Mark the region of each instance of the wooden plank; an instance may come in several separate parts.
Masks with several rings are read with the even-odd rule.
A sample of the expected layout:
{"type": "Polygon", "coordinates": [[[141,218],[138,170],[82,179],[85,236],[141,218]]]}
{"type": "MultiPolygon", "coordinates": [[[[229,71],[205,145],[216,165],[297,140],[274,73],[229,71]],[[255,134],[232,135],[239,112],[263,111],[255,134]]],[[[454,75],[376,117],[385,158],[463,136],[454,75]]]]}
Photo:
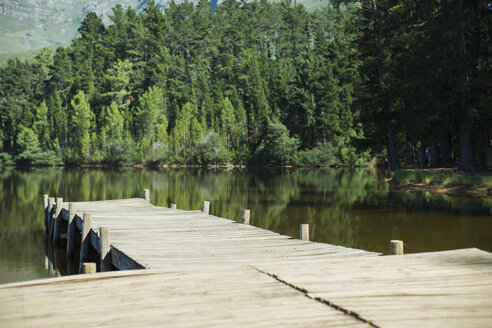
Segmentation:
{"type": "MultiPolygon", "coordinates": [[[[66,293],[57,282],[29,287],[25,292],[0,293],[0,322],[19,324],[20,311],[10,308],[12,313],[2,312],[1,303],[17,302],[29,293],[29,298],[49,298],[48,303],[33,302],[26,305],[33,309],[33,318],[47,311],[51,320],[41,321],[40,325],[63,325],[67,319],[53,313],[51,304],[58,302],[58,298],[71,297],[72,292],[90,299],[94,296],[93,290],[112,296],[109,303],[92,303],[71,319],[98,326],[111,325],[155,325],[158,316],[160,325],[191,327],[213,326],[296,327],[312,326],[329,327],[365,326],[400,327],[408,323],[417,327],[457,327],[466,326],[481,327],[492,321],[492,255],[475,249],[395,256],[386,256],[361,250],[300,240],[227,219],[205,214],[200,211],[186,211],[152,206],[142,198],[133,199],[74,203],[78,213],[91,213],[90,243],[99,251],[99,228],[105,227],[111,230],[111,260],[113,265],[121,270],[148,268],[144,272],[153,272],[148,276],[100,276],[106,280],[83,280],[75,282],[66,293]],[[132,319],[121,315],[121,309],[139,315],[132,319]],[[121,302],[123,308],[114,304],[113,300],[121,302]],[[119,309],[118,314],[111,311],[115,306],[119,309]],[[223,315],[215,315],[223,310],[223,315]]],[[[77,214],[76,225],[82,231],[82,221],[77,214]]],[[[32,323],[27,315],[26,326],[32,323]]]]}
{"type": "Polygon", "coordinates": [[[164,272],[147,275],[123,276],[110,278],[112,273],[91,275],[91,279],[83,279],[76,282],[54,283],[13,288],[0,288],[0,322],[6,326],[35,327],[58,326],[68,323],[79,322],[92,326],[144,326],[201,327],[208,325],[215,327],[368,327],[369,325],[343,313],[307,298],[293,289],[281,284],[267,276],[249,268],[234,268],[228,267],[219,272],[215,270],[164,272]],[[22,296],[28,291],[29,297],[22,296]],[[101,297],[101,295],[111,295],[111,297],[101,297]],[[27,313],[23,309],[31,309],[27,313]]]}
{"type": "Polygon", "coordinates": [[[412,322],[419,327],[439,327],[442,323],[442,318],[446,319],[446,327],[483,326],[492,321],[492,254],[475,249],[420,254],[402,255],[397,257],[383,256],[370,258],[362,257],[355,260],[339,259],[328,261],[300,261],[296,263],[289,262],[259,265],[259,269],[275,277],[279,280],[301,289],[312,297],[351,311],[381,327],[401,327],[401,322],[412,322]]]}

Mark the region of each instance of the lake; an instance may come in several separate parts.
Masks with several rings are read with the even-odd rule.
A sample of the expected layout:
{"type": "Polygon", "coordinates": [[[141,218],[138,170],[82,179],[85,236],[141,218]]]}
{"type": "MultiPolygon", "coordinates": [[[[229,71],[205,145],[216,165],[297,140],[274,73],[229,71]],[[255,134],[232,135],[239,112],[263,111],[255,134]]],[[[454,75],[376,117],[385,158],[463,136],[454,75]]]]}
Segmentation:
{"type": "Polygon", "coordinates": [[[475,247],[492,252],[492,197],[458,197],[425,193],[391,192],[384,178],[371,169],[263,169],[259,170],[185,169],[161,169],[157,170],[132,168],[88,169],[40,168],[21,170],[13,168],[0,168],[0,283],[37,279],[72,273],[74,265],[65,261],[63,249],[52,249],[45,241],[42,207],[42,194],[61,197],[66,201],[99,200],[138,197],[143,197],[143,188],[151,189],[151,201],[153,205],[166,206],[173,201],[181,209],[200,209],[203,199],[211,202],[211,214],[239,221],[242,209],[251,209],[251,225],[298,238],[300,223],[310,223],[310,239],[315,241],[385,253],[389,253],[389,240],[394,239],[404,240],[406,253],[433,251],[475,247]],[[59,267],[55,269],[48,260],[55,257],[59,267]]]}

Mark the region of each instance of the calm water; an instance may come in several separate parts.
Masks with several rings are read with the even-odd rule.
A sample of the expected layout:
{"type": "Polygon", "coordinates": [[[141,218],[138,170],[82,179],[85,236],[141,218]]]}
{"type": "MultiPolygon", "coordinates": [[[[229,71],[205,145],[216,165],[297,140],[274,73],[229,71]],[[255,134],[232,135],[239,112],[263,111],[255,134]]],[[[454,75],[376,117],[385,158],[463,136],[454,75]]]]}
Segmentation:
{"type": "Polygon", "coordinates": [[[46,246],[42,210],[42,194],[63,197],[65,201],[115,199],[120,198],[141,197],[145,188],[151,189],[151,202],[156,205],[165,206],[173,201],[180,209],[200,209],[202,200],[210,200],[212,214],[236,220],[240,220],[240,211],[244,208],[251,208],[251,224],[297,238],[299,233],[299,223],[310,223],[311,240],[387,253],[390,239],[401,239],[405,241],[405,251],[409,253],[472,247],[492,251],[492,198],[477,198],[455,197],[422,193],[390,193],[386,184],[372,169],[347,170],[325,169],[268,170],[248,171],[217,171],[205,169],[164,169],[160,170],[124,169],[34,169],[23,171],[11,168],[0,168],[0,283],[19,281],[55,276],[55,272],[45,255],[57,262],[59,271],[63,274],[74,270],[64,260],[64,252],[46,246]]]}

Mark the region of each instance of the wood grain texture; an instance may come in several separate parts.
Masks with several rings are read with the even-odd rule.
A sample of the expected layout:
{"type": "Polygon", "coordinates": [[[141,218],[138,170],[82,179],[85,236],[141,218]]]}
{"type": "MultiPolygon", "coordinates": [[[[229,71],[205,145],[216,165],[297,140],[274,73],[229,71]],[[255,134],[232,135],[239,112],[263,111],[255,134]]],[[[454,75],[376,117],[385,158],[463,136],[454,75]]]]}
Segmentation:
{"type": "Polygon", "coordinates": [[[361,250],[300,240],[198,211],[188,211],[152,206],[144,199],[126,199],[114,201],[82,202],[72,203],[76,209],[75,222],[78,229],[83,230],[82,213],[90,213],[89,243],[100,251],[99,227],[107,227],[111,232],[110,254],[112,265],[120,269],[147,269],[58,278],[0,286],[0,327],[19,327],[69,326],[80,321],[89,326],[251,327],[492,327],[492,254],[475,249],[393,256],[386,256],[361,250]]]}
{"type": "Polygon", "coordinates": [[[122,327],[145,326],[178,327],[370,327],[364,323],[318,302],[314,302],[295,290],[276,281],[252,268],[224,267],[219,271],[214,269],[156,272],[152,270],[144,270],[147,274],[143,275],[136,271],[122,276],[112,273],[100,273],[91,275],[87,280],[79,277],[60,281],[54,280],[50,283],[26,284],[21,287],[0,288],[0,325],[8,327],[40,327],[84,324],[97,327],[114,326],[122,327]],[[25,297],[27,291],[29,296],[25,297]]]}
{"type": "MultiPolygon", "coordinates": [[[[150,269],[160,269],[186,267],[202,265],[207,267],[226,264],[247,265],[282,260],[288,258],[294,260],[305,257],[318,258],[338,256],[375,256],[379,254],[325,244],[302,241],[252,226],[239,224],[235,221],[217,217],[198,211],[187,211],[154,206],[149,204],[145,199],[137,198],[113,201],[79,202],[73,203],[79,216],[83,213],[91,213],[91,243],[95,249],[99,249],[98,229],[106,226],[111,232],[111,245],[144,267],[150,269]]],[[[77,222],[82,229],[82,222],[77,222]]],[[[120,266],[125,261],[118,261],[120,266]]],[[[129,269],[135,268],[133,264],[129,269]]]]}
{"type": "Polygon", "coordinates": [[[384,256],[372,258],[363,257],[356,259],[336,259],[321,261],[300,261],[296,263],[288,262],[260,265],[258,269],[305,291],[312,298],[331,303],[355,313],[381,327],[492,327],[492,254],[476,249],[462,250],[394,256],[384,256]]]}

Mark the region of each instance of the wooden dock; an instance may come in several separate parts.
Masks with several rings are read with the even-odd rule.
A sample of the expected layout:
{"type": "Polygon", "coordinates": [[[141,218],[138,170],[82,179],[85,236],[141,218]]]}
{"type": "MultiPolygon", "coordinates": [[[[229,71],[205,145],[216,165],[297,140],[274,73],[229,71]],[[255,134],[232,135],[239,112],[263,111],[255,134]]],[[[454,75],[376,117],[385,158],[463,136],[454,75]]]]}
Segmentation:
{"type": "Polygon", "coordinates": [[[65,203],[61,200],[45,199],[47,232],[56,244],[62,234],[67,233],[68,248],[78,246],[67,253],[80,252],[82,262],[97,261],[101,270],[124,270],[81,275],[11,284],[0,286],[0,327],[34,327],[83,325],[93,326],[252,327],[492,327],[492,254],[476,249],[392,256],[382,256],[376,253],[296,239],[208,214],[209,205],[206,201],[201,211],[187,211],[150,205],[147,192],[144,199],[65,203]]]}

